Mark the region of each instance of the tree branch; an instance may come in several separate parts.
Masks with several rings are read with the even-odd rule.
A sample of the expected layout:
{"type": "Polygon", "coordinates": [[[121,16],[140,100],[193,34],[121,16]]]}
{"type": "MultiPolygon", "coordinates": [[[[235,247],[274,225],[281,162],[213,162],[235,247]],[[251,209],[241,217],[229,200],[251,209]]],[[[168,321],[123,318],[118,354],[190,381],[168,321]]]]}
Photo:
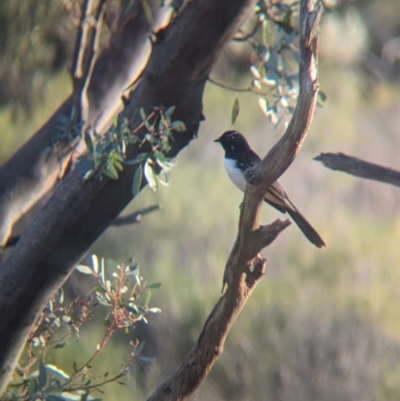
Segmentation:
{"type": "MultiPolygon", "coordinates": [[[[60,182],[51,198],[24,233],[8,259],[0,267],[0,394],[11,375],[32,325],[51,296],[68,277],[76,264],[89,247],[120,213],[132,199],[132,182],[136,166],[126,166],[118,180],[92,178],[84,182],[82,169],[78,166],[60,182]]],[[[224,44],[231,39],[255,0],[203,0],[189,3],[170,27],[166,29],[154,44],[150,60],[137,89],[131,95],[129,103],[120,116],[120,122],[127,118],[132,131],[142,124],[140,112],[141,107],[147,113],[151,112],[154,106],[177,106],[173,117],[185,122],[186,131],[175,135],[168,156],[174,156],[195,137],[202,117],[202,96],[207,76],[224,44]]],[[[127,158],[132,159],[144,151],[138,143],[127,147],[127,158]]],[[[137,134],[142,139],[145,131],[141,129],[137,134]]]]}
{"type": "Polygon", "coordinates": [[[227,334],[265,270],[266,261],[259,256],[259,252],[268,245],[288,226],[291,222],[277,220],[271,224],[264,226],[260,225],[261,207],[266,189],[288,168],[300,149],[312,120],[318,87],[317,78],[317,43],[318,25],[322,9],[313,10],[313,0],[301,0],[300,65],[300,93],[293,119],[282,139],[277,143],[260,164],[255,167],[249,176],[253,181],[253,185],[248,184],[240,214],[238,235],[226,265],[223,282],[228,285],[226,292],[220,299],[209,316],[195,345],[175,372],[157,388],[147,401],[184,401],[200,385],[222,352],[227,334]]]}
{"type": "MultiPolygon", "coordinates": [[[[74,95],[71,95],[56,111],[49,119],[0,169],[0,247],[6,245],[9,235],[18,236],[21,232],[13,232],[13,227],[22,216],[27,213],[38,203],[44,204],[43,199],[47,200],[46,195],[53,189],[59,178],[63,176],[71,155],[72,150],[69,143],[60,143],[50,154],[46,153],[52,137],[56,136],[58,122],[61,115],[69,117],[75,104],[74,95]]],[[[150,26],[145,16],[140,2],[136,2],[129,12],[111,41],[110,46],[103,50],[96,62],[94,68],[87,91],[87,97],[89,102],[88,123],[95,125],[97,133],[104,133],[114,114],[118,108],[122,109],[122,102],[120,98],[126,87],[141,74],[147,63],[151,50],[150,33],[165,24],[166,8],[154,10],[154,23],[150,26]]]]}
{"type": "Polygon", "coordinates": [[[343,172],[362,178],[378,181],[400,187],[400,172],[392,169],[375,164],[341,153],[323,153],[313,159],[319,161],[325,166],[333,170],[343,171],[343,172]]]}

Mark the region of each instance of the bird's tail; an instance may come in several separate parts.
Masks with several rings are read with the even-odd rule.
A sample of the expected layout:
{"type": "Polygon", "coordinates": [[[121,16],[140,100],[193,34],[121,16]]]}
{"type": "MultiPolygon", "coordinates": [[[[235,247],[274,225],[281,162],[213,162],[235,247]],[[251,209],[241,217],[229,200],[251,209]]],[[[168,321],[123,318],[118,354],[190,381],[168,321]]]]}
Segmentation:
{"type": "Polygon", "coordinates": [[[288,208],[286,209],[289,214],[294,221],[309,241],[319,248],[326,246],[322,238],[301,213],[294,206],[293,208],[288,208]]]}

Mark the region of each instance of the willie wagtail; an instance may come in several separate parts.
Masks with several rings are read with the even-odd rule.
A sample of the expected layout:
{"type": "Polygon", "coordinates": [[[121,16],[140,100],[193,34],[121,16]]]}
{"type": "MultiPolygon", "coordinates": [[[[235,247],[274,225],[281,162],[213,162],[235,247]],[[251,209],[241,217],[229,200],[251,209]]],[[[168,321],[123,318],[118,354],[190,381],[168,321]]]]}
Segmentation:
{"type": "MultiPolygon", "coordinates": [[[[247,141],[243,135],[236,131],[226,131],[223,135],[214,141],[221,144],[225,152],[225,157],[224,161],[226,170],[230,179],[241,191],[245,192],[246,186],[246,182],[244,175],[246,169],[256,165],[261,161],[260,157],[251,149],[247,141]]],[[[321,237],[289,199],[286,193],[277,181],[271,185],[266,194],[264,200],[282,213],[288,213],[310,242],[319,247],[326,246],[321,237]]]]}

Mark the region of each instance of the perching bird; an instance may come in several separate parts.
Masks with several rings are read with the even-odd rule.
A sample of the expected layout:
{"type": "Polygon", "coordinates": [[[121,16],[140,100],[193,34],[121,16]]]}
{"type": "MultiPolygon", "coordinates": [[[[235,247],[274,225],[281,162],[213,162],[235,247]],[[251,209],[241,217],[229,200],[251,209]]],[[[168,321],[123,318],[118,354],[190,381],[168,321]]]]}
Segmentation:
{"type": "MultiPolygon", "coordinates": [[[[225,152],[225,157],[224,161],[226,170],[230,179],[241,191],[245,192],[246,186],[246,181],[243,175],[247,169],[256,165],[261,161],[260,157],[251,149],[247,141],[243,135],[236,131],[226,131],[223,135],[214,141],[221,144],[225,152]]],[[[284,190],[276,180],[269,188],[265,196],[264,200],[282,213],[288,213],[304,234],[308,240],[319,248],[325,246],[324,241],[316,231],[290,200],[284,190]]]]}

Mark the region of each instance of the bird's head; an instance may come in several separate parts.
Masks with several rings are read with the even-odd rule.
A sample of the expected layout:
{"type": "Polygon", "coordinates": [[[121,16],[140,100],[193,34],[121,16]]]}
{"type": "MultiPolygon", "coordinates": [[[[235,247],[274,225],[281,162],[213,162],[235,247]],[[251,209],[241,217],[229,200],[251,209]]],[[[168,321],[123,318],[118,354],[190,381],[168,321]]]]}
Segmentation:
{"type": "Polygon", "coordinates": [[[227,131],[223,133],[220,137],[215,140],[214,141],[214,142],[218,142],[221,144],[225,151],[244,150],[248,149],[250,147],[247,141],[243,135],[237,131],[231,130],[232,131],[227,131]]]}

